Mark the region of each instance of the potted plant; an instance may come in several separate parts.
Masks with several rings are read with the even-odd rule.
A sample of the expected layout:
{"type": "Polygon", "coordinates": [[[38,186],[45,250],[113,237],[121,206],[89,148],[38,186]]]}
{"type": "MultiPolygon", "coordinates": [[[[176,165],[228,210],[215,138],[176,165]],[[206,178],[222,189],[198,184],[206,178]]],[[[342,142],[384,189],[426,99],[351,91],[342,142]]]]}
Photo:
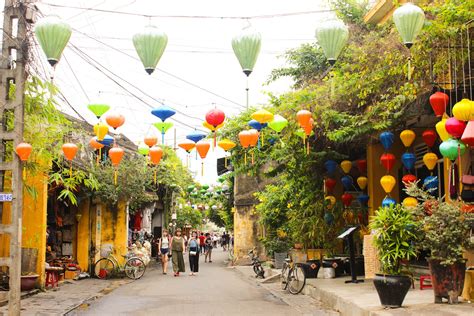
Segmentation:
{"type": "Polygon", "coordinates": [[[442,298],[446,298],[449,304],[458,303],[458,297],[462,292],[466,267],[466,263],[463,257],[463,250],[471,246],[470,238],[470,227],[469,223],[474,219],[474,213],[462,213],[462,204],[458,202],[448,202],[435,199],[426,191],[414,184],[409,186],[406,191],[410,196],[418,198],[421,202],[416,209],[420,218],[424,233],[420,245],[422,248],[431,252],[429,263],[435,299],[435,303],[442,303],[442,298]]]}
{"type": "Polygon", "coordinates": [[[386,307],[396,308],[401,306],[406,295],[412,283],[411,277],[407,275],[404,267],[402,261],[408,260],[416,255],[416,247],[415,242],[417,238],[417,223],[413,214],[410,209],[398,204],[387,207],[382,207],[378,209],[370,224],[370,229],[374,231],[374,244],[379,256],[381,265],[381,273],[376,275],[374,279],[374,283],[382,305],[386,307]]]}

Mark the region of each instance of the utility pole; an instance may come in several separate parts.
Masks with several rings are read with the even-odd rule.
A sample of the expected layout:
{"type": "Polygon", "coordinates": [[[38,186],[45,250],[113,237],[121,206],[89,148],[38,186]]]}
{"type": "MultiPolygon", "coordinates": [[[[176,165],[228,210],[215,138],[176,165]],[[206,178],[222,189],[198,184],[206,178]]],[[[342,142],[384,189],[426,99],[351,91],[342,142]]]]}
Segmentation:
{"type": "Polygon", "coordinates": [[[9,235],[9,257],[0,257],[0,267],[7,267],[9,276],[8,309],[8,315],[20,315],[20,306],[21,292],[20,288],[21,276],[21,241],[23,197],[22,165],[14,150],[16,145],[23,141],[24,113],[24,88],[26,77],[25,67],[28,60],[28,53],[27,26],[33,19],[33,10],[27,6],[32,0],[5,0],[3,28],[2,53],[0,64],[0,201],[0,215],[9,210],[5,206],[11,203],[11,222],[4,224],[0,223],[0,234],[9,235]],[[9,92],[14,84],[16,93],[11,98],[9,92]]]}

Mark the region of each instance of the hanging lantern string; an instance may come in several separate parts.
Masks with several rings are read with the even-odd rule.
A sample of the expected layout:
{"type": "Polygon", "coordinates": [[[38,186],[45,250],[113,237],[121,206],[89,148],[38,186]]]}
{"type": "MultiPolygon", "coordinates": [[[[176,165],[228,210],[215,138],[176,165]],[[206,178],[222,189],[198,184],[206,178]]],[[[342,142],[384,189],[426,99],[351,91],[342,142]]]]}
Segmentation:
{"type": "Polygon", "coordinates": [[[246,80],[246,107],[248,110],[249,106],[249,78],[247,75],[246,80]]]}
{"type": "Polygon", "coordinates": [[[307,155],[309,155],[310,151],[310,143],[308,138],[307,145],[307,155]]]}
{"type": "Polygon", "coordinates": [[[412,80],[411,79],[411,51],[410,49],[408,50],[409,54],[407,66],[408,68],[407,75],[408,81],[412,80]]]}
{"type": "MultiPolygon", "coordinates": [[[[470,96],[470,98],[471,102],[473,99],[472,88],[472,84],[471,67],[471,62],[470,43],[470,36],[469,32],[470,28],[468,27],[466,27],[467,46],[468,63],[469,75],[470,96]]],[[[469,22],[468,24],[470,24],[469,22]]]]}
{"type": "Polygon", "coordinates": [[[247,165],[247,152],[245,149],[244,154],[244,164],[247,165]]]}
{"type": "Polygon", "coordinates": [[[97,151],[99,151],[97,156],[96,159],[96,164],[99,165],[99,161],[101,154],[101,148],[99,148],[99,150],[97,151]]]}
{"type": "Polygon", "coordinates": [[[156,186],[157,180],[157,168],[155,165],[154,172],[154,183],[156,186]]]}
{"type": "Polygon", "coordinates": [[[118,175],[118,173],[117,168],[114,168],[114,185],[117,185],[118,175]]]}
{"type": "Polygon", "coordinates": [[[463,41],[463,33],[461,28],[460,32],[461,52],[462,69],[463,87],[463,98],[466,94],[467,95],[466,85],[465,70],[464,52],[463,41]]]}
{"type": "Polygon", "coordinates": [[[251,153],[251,160],[253,166],[254,164],[254,150],[252,150],[251,153]]]}
{"type": "Polygon", "coordinates": [[[452,105],[452,95],[453,85],[452,66],[451,52],[450,45],[450,40],[449,36],[447,40],[448,42],[448,62],[449,66],[448,69],[450,69],[449,88],[450,86],[449,93],[449,107],[451,113],[452,105]]]}
{"type": "Polygon", "coordinates": [[[70,173],[69,171],[70,174],[71,179],[72,177],[72,159],[70,162],[70,171],[69,169],[70,173]]]}
{"type": "Polygon", "coordinates": [[[203,178],[204,174],[204,163],[202,160],[201,165],[201,175],[203,178]]]}
{"type": "MultiPolygon", "coordinates": [[[[457,56],[456,51],[453,52],[454,60],[454,83],[456,103],[458,100],[458,91],[457,73],[457,56]]],[[[454,49],[455,47],[456,42],[454,39],[454,49]]]]}
{"type": "Polygon", "coordinates": [[[225,158],[225,168],[227,168],[227,156],[223,157],[225,158]]]}

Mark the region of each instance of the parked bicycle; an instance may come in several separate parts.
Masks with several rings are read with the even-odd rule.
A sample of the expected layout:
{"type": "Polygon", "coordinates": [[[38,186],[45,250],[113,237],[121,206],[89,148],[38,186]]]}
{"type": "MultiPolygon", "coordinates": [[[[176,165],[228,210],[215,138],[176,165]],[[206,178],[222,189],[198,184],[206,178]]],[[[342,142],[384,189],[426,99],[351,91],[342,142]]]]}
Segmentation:
{"type": "Polygon", "coordinates": [[[146,269],[145,263],[139,258],[131,254],[121,255],[126,259],[125,264],[121,265],[117,259],[113,254],[113,249],[110,249],[109,254],[105,257],[100,258],[94,265],[94,270],[95,276],[101,279],[107,279],[113,277],[111,276],[119,275],[124,273],[128,278],[137,280],[141,278],[144,274],[146,269]]]}
{"type": "Polygon", "coordinates": [[[286,258],[283,266],[280,279],[281,281],[281,287],[283,290],[287,290],[292,294],[299,294],[303,289],[305,285],[306,279],[303,267],[301,263],[294,263],[290,258],[286,258]]]}
{"type": "Polygon", "coordinates": [[[259,277],[263,279],[264,277],[265,272],[262,266],[257,254],[256,253],[256,249],[254,248],[248,252],[248,254],[252,262],[253,269],[255,273],[257,278],[259,277]]]}

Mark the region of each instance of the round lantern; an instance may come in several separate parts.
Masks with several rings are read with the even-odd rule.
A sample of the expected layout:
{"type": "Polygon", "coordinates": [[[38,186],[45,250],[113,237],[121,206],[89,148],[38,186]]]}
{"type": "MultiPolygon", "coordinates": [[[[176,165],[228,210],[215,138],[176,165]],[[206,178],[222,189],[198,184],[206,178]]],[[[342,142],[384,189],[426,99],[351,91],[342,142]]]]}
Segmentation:
{"type": "Polygon", "coordinates": [[[401,6],[394,11],[393,15],[393,19],[396,27],[403,41],[404,45],[408,48],[412,46],[415,39],[421,30],[424,24],[425,16],[423,10],[419,7],[411,3],[406,3],[401,6]]]}
{"type": "Polygon", "coordinates": [[[326,178],[324,181],[325,189],[326,187],[327,192],[332,192],[336,184],[336,180],[332,178],[326,178]]]}
{"type": "Polygon", "coordinates": [[[396,181],[394,177],[390,175],[385,175],[380,179],[380,183],[382,187],[386,193],[390,193],[393,189],[396,183],[396,181]]]}
{"type": "Polygon", "coordinates": [[[115,168],[114,173],[114,184],[117,185],[117,181],[118,171],[117,169],[124,155],[124,150],[121,148],[117,146],[114,146],[114,147],[110,149],[108,154],[112,164],[115,168]]]}
{"type": "Polygon", "coordinates": [[[132,40],[136,51],[144,67],[146,72],[150,75],[153,73],[158,63],[162,56],[167,45],[168,39],[167,35],[156,27],[151,25],[147,25],[141,32],[134,35],[132,40]]]}
{"type": "Polygon", "coordinates": [[[462,137],[462,135],[466,127],[466,123],[462,121],[460,121],[455,118],[449,118],[446,120],[445,127],[447,132],[452,136],[456,138],[458,138],[462,137]]]}
{"type": "Polygon", "coordinates": [[[450,134],[447,132],[446,127],[447,118],[444,117],[442,120],[435,125],[436,130],[439,136],[442,141],[445,141],[450,138],[450,134]]]}
{"type": "Polygon", "coordinates": [[[72,161],[76,155],[78,150],[78,146],[72,143],[66,143],[62,145],[62,150],[65,157],[69,162],[70,160],[70,175],[72,178],[72,161]]]}
{"type": "Polygon", "coordinates": [[[324,166],[329,174],[333,174],[336,170],[338,165],[336,161],[332,160],[327,160],[324,164],[324,166]]]}
{"type": "Polygon", "coordinates": [[[383,208],[387,208],[392,206],[396,204],[396,202],[393,198],[389,197],[385,197],[383,201],[382,202],[382,206],[383,208]]]}
{"type": "Polygon", "coordinates": [[[152,147],[157,144],[158,140],[156,136],[150,135],[149,135],[144,138],[144,143],[151,148],[152,147]]]}
{"type": "Polygon", "coordinates": [[[250,132],[247,130],[243,131],[241,131],[238,135],[240,143],[243,148],[248,148],[250,145],[251,140],[252,136],[250,132]]]}
{"type": "Polygon", "coordinates": [[[121,114],[114,112],[109,112],[106,116],[106,121],[108,125],[115,129],[116,129],[123,125],[125,121],[125,117],[121,114]]]}
{"type": "Polygon", "coordinates": [[[344,206],[348,207],[350,206],[352,202],[354,197],[353,196],[352,194],[348,193],[344,193],[341,197],[342,201],[344,206]]]}
{"type": "Polygon", "coordinates": [[[438,159],[437,155],[433,153],[426,153],[423,157],[423,161],[428,170],[432,171],[436,167],[438,159]]]}
{"type": "Polygon", "coordinates": [[[347,42],[349,36],[349,32],[348,28],[342,21],[338,20],[334,20],[325,23],[319,27],[316,31],[315,35],[319,45],[322,49],[328,61],[332,65],[334,65],[340,53],[347,42]]]}
{"type": "Polygon", "coordinates": [[[461,141],[467,145],[472,146],[470,147],[474,146],[474,121],[469,121],[467,124],[463,134],[461,138],[461,141]]]}
{"type": "Polygon", "coordinates": [[[312,117],[312,113],[310,111],[304,110],[299,110],[296,115],[298,123],[299,123],[300,127],[304,127],[308,125],[312,117]]]}
{"type": "Polygon", "coordinates": [[[242,30],[240,34],[232,38],[232,46],[234,53],[238,60],[246,76],[249,76],[253,70],[260,51],[261,45],[261,37],[260,33],[255,31],[252,27],[247,27],[242,30]]]}
{"type": "Polygon", "coordinates": [[[87,105],[88,109],[98,118],[99,118],[104,114],[110,109],[110,106],[106,104],[98,103],[92,103],[87,105]]]}
{"type": "Polygon", "coordinates": [[[138,147],[138,153],[144,156],[147,156],[149,153],[150,147],[148,147],[148,146],[144,144],[140,144],[138,147]]]}
{"type": "Polygon", "coordinates": [[[345,190],[348,191],[350,191],[353,187],[353,181],[352,177],[346,175],[341,178],[341,181],[345,190]]]}
{"type": "Polygon", "coordinates": [[[430,148],[433,147],[437,139],[437,135],[435,131],[433,130],[425,130],[422,134],[423,141],[424,141],[426,145],[430,148]]]}
{"type": "Polygon", "coordinates": [[[380,160],[381,165],[388,171],[386,172],[390,172],[394,165],[396,160],[394,155],[390,153],[385,153],[381,155],[380,160]]]}
{"type": "Polygon", "coordinates": [[[367,187],[368,182],[368,178],[364,176],[361,176],[357,178],[357,183],[360,189],[363,190],[367,187]]]}
{"type": "Polygon", "coordinates": [[[159,164],[161,160],[163,153],[162,147],[154,146],[149,149],[149,155],[151,163],[155,165],[159,164]]]}
{"type": "Polygon", "coordinates": [[[439,149],[443,157],[447,158],[453,161],[457,159],[459,154],[462,156],[465,152],[466,148],[465,144],[456,139],[452,138],[451,138],[446,141],[442,142],[439,147],[439,149]]]}
{"type": "Polygon", "coordinates": [[[23,143],[19,143],[15,148],[15,151],[21,161],[27,161],[32,151],[32,147],[30,144],[22,142],[23,143]]]}
{"type": "Polygon", "coordinates": [[[208,111],[205,117],[206,122],[213,127],[214,127],[214,146],[216,146],[216,131],[218,127],[219,126],[223,124],[225,119],[225,113],[222,111],[218,109],[213,109],[209,111],[208,111]]]}
{"type": "Polygon", "coordinates": [[[71,27],[57,16],[48,16],[40,19],[35,25],[34,32],[37,39],[51,66],[55,66],[58,61],[72,34],[71,27]]]}
{"type": "Polygon", "coordinates": [[[345,160],[340,163],[341,169],[342,169],[344,173],[348,174],[351,171],[352,167],[352,162],[348,160],[345,160]]]}
{"type": "Polygon", "coordinates": [[[287,120],[283,117],[280,115],[276,114],[271,122],[268,122],[268,127],[275,131],[275,132],[280,133],[288,124],[288,120],[287,120]]]}
{"type": "Polygon", "coordinates": [[[453,106],[452,111],[453,115],[457,120],[462,121],[469,121],[474,119],[474,102],[469,100],[469,99],[464,98],[453,106]]]}
{"type": "Polygon", "coordinates": [[[251,148],[256,146],[258,142],[259,132],[255,129],[251,129],[247,132],[249,132],[250,138],[249,137],[250,142],[249,144],[251,148]]]}
{"type": "Polygon", "coordinates": [[[402,177],[402,182],[408,184],[413,183],[417,181],[417,177],[415,175],[411,174],[407,174],[402,177]]]}
{"type": "Polygon", "coordinates": [[[327,225],[333,225],[334,223],[334,216],[333,214],[329,212],[325,212],[324,217],[324,221],[325,221],[327,225]]]}
{"type": "Polygon", "coordinates": [[[92,137],[89,141],[89,143],[90,147],[96,150],[98,150],[104,147],[104,145],[98,142],[96,137],[92,137]]]}
{"type": "Polygon", "coordinates": [[[410,152],[405,152],[407,153],[402,154],[401,159],[403,166],[408,170],[410,170],[414,168],[416,161],[416,155],[410,152]]]}
{"type": "Polygon", "coordinates": [[[410,147],[413,143],[416,137],[416,135],[414,131],[410,130],[405,130],[400,133],[400,138],[403,144],[406,148],[410,147]]]}
{"type": "Polygon", "coordinates": [[[413,208],[417,206],[418,204],[418,200],[416,198],[412,197],[407,197],[403,200],[402,205],[408,208],[413,208]]]}
{"type": "Polygon", "coordinates": [[[332,209],[336,203],[336,198],[333,196],[327,196],[326,195],[325,200],[327,204],[328,209],[332,209]]]}
{"type": "Polygon", "coordinates": [[[391,132],[385,131],[387,132],[383,132],[379,135],[379,139],[382,145],[386,151],[390,149],[392,146],[394,142],[394,134],[391,132]]]}
{"type": "Polygon", "coordinates": [[[356,161],[356,165],[359,171],[359,172],[364,173],[367,171],[367,160],[363,159],[360,159],[356,161]]]}
{"type": "Polygon", "coordinates": [[[441,117],[446,112],[446,108],[449,103],[449,97],[447,94],[438,91],[431,95],[429,99],[430,104],[434,112],[437,117],[441,117]]]}
{"type": "Polygon", "coordinates": [[[267,124],[264,125],[253,119],[249,121],[248,124],[250,127],[255,129],[259,131],[267,125],[267,124]]]}
{"type": "Polygon", "coordinates": [[[94,125],[93,129],[98,141],[102,141],[107,134],[109,129],[108,125],[101,122],[97,123],[99,124],[94,125]]]}

